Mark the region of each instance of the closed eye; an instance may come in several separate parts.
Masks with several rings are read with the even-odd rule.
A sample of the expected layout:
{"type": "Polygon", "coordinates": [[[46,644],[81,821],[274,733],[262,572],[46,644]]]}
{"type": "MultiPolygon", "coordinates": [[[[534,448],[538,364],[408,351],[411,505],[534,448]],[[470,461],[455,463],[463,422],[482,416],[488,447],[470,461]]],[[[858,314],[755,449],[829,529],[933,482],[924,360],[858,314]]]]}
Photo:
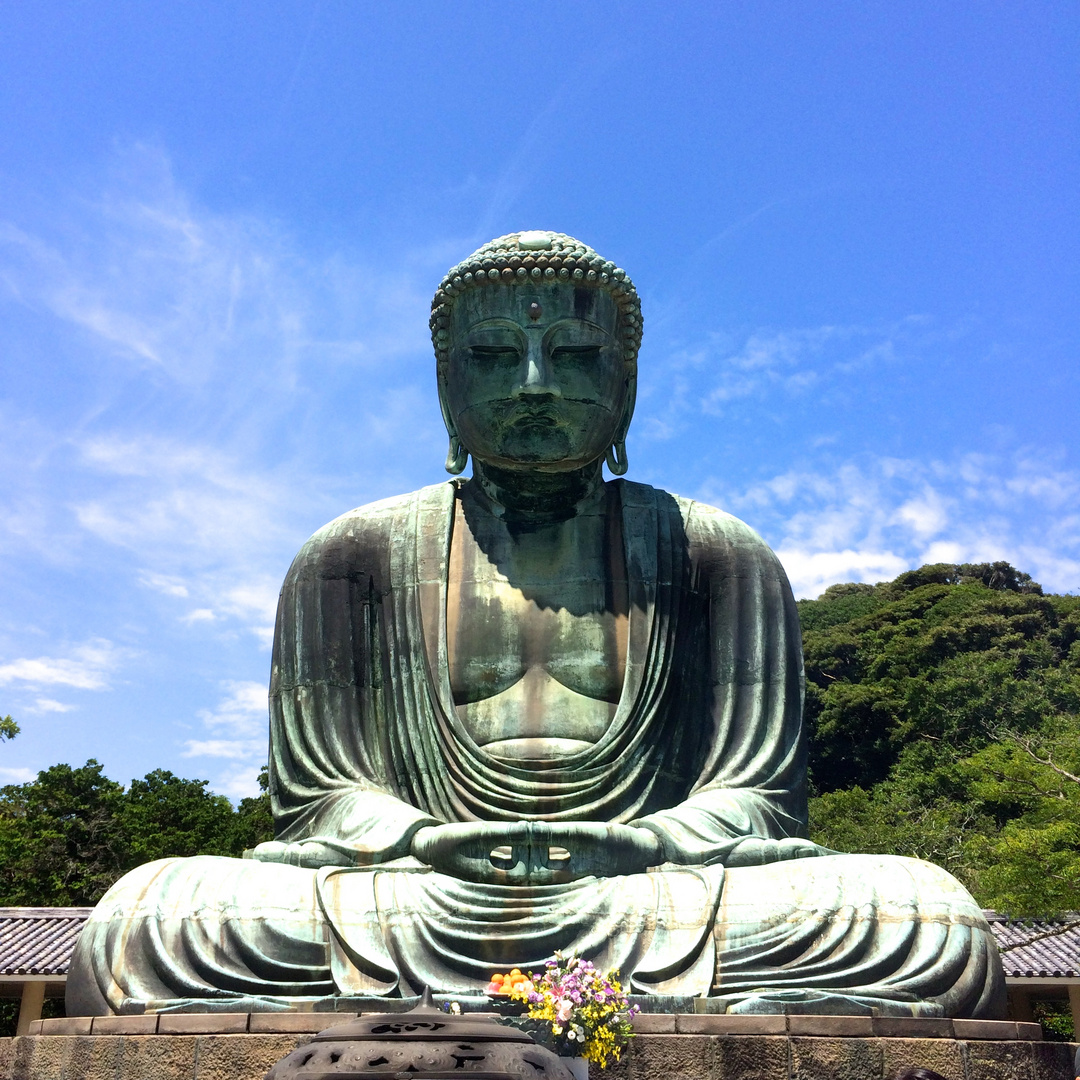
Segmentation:
{"type": "Polygon", "coordinates": [[[470,352],[475,359],[490,361],[510,361],[517,362],[521,355],[520,351],[512,346],[506,345],[474,345],[470,347],[470,352]]]}
{"type": "Polygon", "coordinates": [[[595,362],[599,360],[601,345],[569,345],[556,347],[552,352],[553,357],[559,360],[569,360],[583,363],[588,362],[595,362]]]}

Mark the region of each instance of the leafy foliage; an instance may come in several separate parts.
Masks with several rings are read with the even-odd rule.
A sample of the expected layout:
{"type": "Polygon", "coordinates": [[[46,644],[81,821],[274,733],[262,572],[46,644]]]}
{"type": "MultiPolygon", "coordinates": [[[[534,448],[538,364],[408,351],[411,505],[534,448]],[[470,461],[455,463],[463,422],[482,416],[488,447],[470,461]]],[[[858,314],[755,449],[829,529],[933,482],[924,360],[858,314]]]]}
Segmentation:
{"type": "Polygon", "coordinates": [[[156,770],[125,788],[105,776],[98,761],[90,760],[84,766],[56,765],[39,773],[36,781],[0,788],[0,904],[26,906],[90,905],[96,902],[116,879],[139,864],[159,858],[199,854],[240,855],[244,849],[273,836],[268,801],[265,791],[257,798],[244,799],[235,811],[228,799],[207,790],[207,781],[182,779],[165,770],[156,770]]]}
{"type": "Polygon", "coordinates": [[[13,739],[20,731],[20,727],[10,714],[0,717],[0,741],[13,739]]]}
{"type": "Polygon", "coordinates": [[[1080,597],[1043,594],[1039,585],[1007,563],[925,566],[887,583],[836,585],[815,601],[800,601],[807,677],[807,720],[810,733],[812,839],[835,849],[911,855],[937,862],[958,876],[982,904],[1015,915],[1043,915],[1080,907],[1080,597]]]}

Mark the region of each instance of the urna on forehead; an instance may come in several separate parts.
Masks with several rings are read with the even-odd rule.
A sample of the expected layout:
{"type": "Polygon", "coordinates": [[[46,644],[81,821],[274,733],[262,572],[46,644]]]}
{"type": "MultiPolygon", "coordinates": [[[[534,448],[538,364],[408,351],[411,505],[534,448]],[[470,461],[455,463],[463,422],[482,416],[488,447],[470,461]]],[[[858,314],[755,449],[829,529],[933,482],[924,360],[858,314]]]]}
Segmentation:
{"type": "Polygon", "coordinates": [[[451,336],[454,344],[461,344],[461,335],[464,329],[478,323],[508,320],[528,330],[543,331],[552,325],[568,318],[584,321],[610,331],[617,331],[620,314],[616,302],[606,290],[557,282],[529,282],[520,285],[497,283],[463,291],[454,301],[450,309],[451,336]]]}
{"type": "Polygon", "coordinates": [[[450,314],[457,297],[488,285],[534,286],[562,284],[584,290],[603,290],[617,305],[619,330],[625,362],[635,364],[641,339],[642,323],[639,298],[632,282],[623,270],[580,241],[565,234],[535,230],[508,234],[488,242],[446,274],[433,299],[430,326],[437,359],[440,365],[447,363],[451,332],[450,314]]]}

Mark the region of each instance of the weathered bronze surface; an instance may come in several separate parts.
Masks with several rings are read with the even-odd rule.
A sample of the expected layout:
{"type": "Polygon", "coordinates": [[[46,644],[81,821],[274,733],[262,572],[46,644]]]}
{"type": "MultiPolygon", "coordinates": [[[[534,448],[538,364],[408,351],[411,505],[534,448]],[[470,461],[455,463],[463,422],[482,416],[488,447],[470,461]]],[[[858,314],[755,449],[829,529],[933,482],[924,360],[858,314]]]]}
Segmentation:
{"type": "Polygon", "coordinates": [[[480,992],[493,970],[538,967],[558,949],[620,971],[632,993],[705,996],[730,1013],[847,1013],[995,1018],[1005,1007],[1000,960],[982,913],[959,883],[937,867],[912,859],[836,854],[807,842],[801,647],[797,613],[784,572],[760,536],[723,511],[624,479],[604,482],[602,468],[624,473],[642,322],[636,292],[624,273],[570,237],[534,231],[494,240],[448,274],[434,299],[431,326],[453,475],[473,461],[473,475],[348,512],[316,533],[296,557],[280,596],[271,682],[271,788],[277,837],[241,861],[205,857],[152,863],[129,874],[102,900],[79,943],[68,980],[72,1015],[197,1008],[275,1009],[338,995],[401,997],[428,985],[442,993],[480,992]]]}
{"type": "Polygon", "coordinates": [[[335,1080],[340,1077],[408,1076],[413,1080],[423,1080],[464,1075],[481,1080],[515,1080],[518,1076],[534,1080],[571,1080],[571,1070],[552,1052],[537,1045],[528,1034],[490,1018],[449,1014],[435,1007],[427,990],[420,1005],[407,1013],[366,1015],[355,1021],[328,1029],[315,1036],[311,1043],[290,1053],[270,1069],[265,1080],[335,1080]]]}

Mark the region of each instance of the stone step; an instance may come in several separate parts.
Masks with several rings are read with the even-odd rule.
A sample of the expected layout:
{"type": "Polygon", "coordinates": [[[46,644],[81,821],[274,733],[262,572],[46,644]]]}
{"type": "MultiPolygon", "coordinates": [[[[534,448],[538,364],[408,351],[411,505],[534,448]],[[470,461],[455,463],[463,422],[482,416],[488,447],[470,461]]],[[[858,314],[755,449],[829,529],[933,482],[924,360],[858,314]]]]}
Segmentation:
{"type": "MultiPolygon", "coordinates": [[[[747,1015],[691,1013],[641,1013],[634,1018],[635,1030],[642,1034],[729,1035],[794,1035],[851,1037],[942,1038],[1004,1040],[1042,1040],[1040,1024],[1005,1021],[792,1014],[747,1015]]],[[[72,1017],[31,1022],[29,1035],[152,1034],[242,1034],[316,1033],[357,1018],[357,1013],[292,1012],[222,1013],[167,1013],[130,1016],[72,1017]]]]}
{"type": "MultiPolygon", "coordinates": [[[[905,1064],[933,1067],[948,1080],[1071,1080],[1075,1044],[1046,1042],[1036,1039],[967,1038],[798,1034],[642,1034],[632,1041],[621,1062],[604,1071],[592,1067],[591,1080],[859,1080],[886,1080],[905,1064]]],[[[290,1033],[167,1033],[53,1034],[0,1039],[0,1080],[261,1080],[274,1063],[312,1038],[312,1031],[295,1029],[290,1033]]],[[[251,1014],[297,1024],[315,1022],[310,1014],[251,1014]]],[[[219,1014],[201,1017],[205,1023],[248,1014],[219,1014]]],[[[696,1016],[694,1023],[737,1018],[696,1016]]]]}

